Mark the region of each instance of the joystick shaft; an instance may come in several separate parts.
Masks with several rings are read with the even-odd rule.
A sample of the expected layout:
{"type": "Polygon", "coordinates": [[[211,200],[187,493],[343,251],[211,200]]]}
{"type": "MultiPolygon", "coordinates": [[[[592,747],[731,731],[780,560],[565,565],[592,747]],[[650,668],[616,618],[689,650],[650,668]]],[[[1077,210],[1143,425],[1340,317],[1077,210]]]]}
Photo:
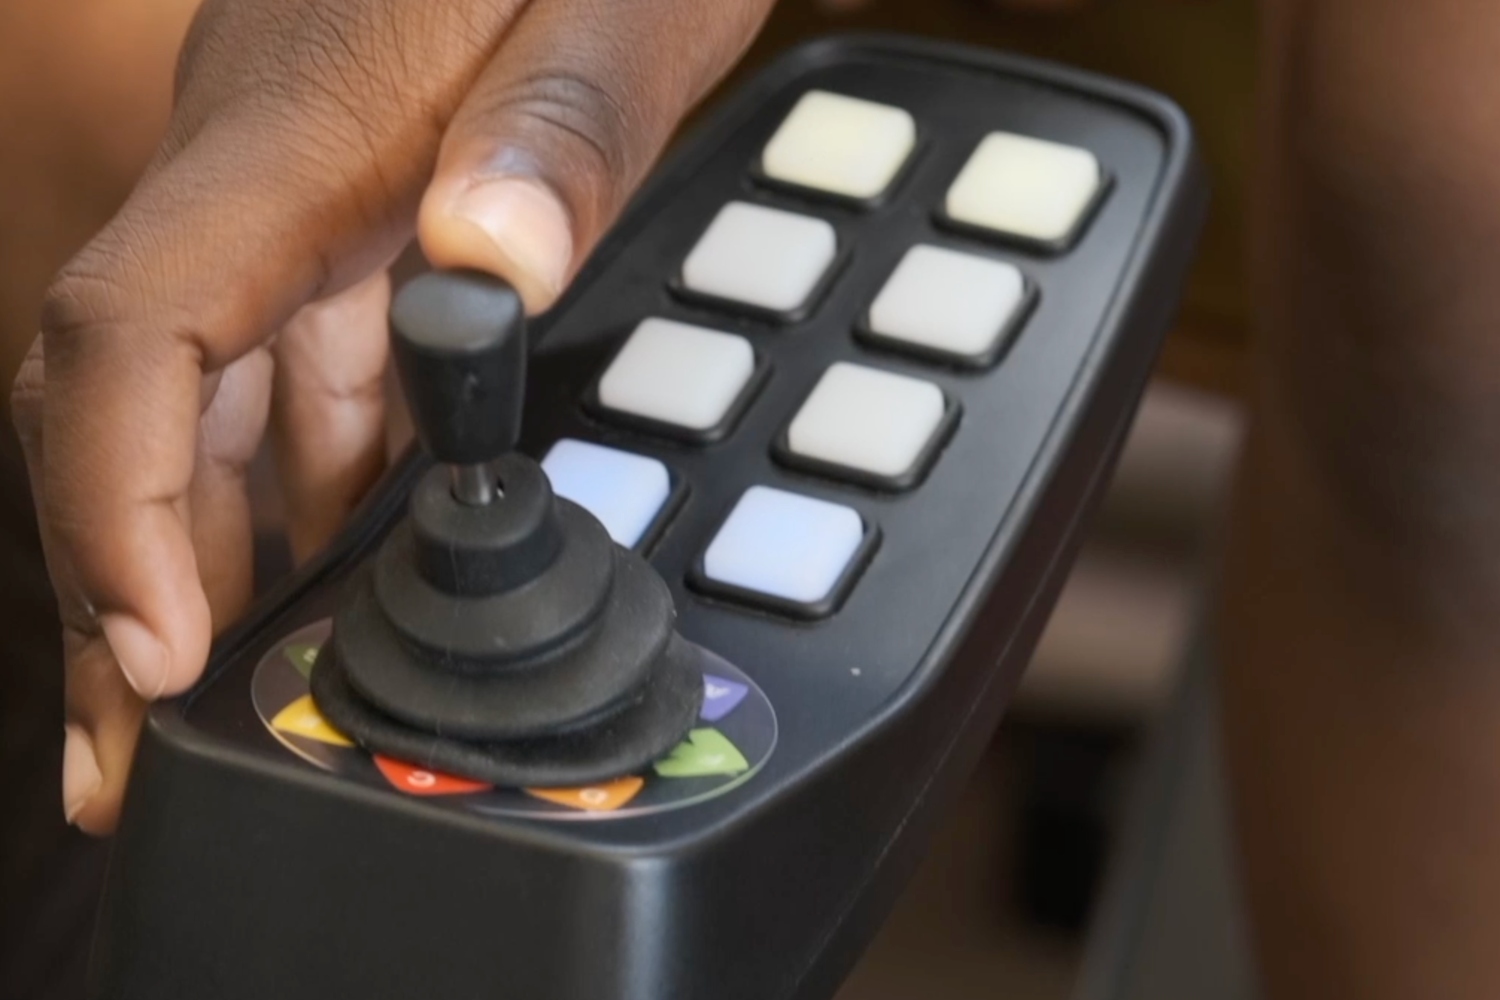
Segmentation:
{"type": "Polygon", "coordinates": [[[485,506],[494,501],[499,493],[495,483],[494,472],[489,463],[480,463],[465,465],[451,465],[452,490],[454,497],[462,503],[472,506],[485,506]]]}

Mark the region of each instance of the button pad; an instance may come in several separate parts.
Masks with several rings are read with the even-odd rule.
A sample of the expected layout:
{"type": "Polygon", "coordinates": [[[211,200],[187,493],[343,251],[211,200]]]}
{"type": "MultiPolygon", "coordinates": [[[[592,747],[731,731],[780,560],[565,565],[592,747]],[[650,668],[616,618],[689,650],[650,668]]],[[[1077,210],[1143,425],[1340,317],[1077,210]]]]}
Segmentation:
{"type": "Polygon", "coordinates": [[[982,140],[947,192],[943,210],[947,220],[962,226],[1057,252],[1071,245],[1104,190],[1105,178],[1097,158],[1088,150],[1006,132],[992,132],[982,140]]]}
{"type": "Polygon", "coordinates": [[[901,108],[814,89],[802,96],[764,149],[760,163],[761,175],[770,180],[859,202],[871,202],[885,194],[912,154],[916,141],[916,125],[911,115],[901,108]]]}
{"type": "Polygon", "coordinates": [[[599,519],[615,542],[626,548],[636,547],[644,542],[667,505],[672,492],[671,480],[665,464],[655,459],[575,439],[563,439],[554,444],[541,464],[556,494],[582,506],[599,519]]]}
{"type": "Polygon", "coordinates": [[[972,367],[988,367],[996,362],[1023,321],[1034,297],[1020,269],[1006,262],[930,245],[917,245],[907,252],[874,300],[860,335],[873,345],[972,367]]]}
{"type": "Polygon", "coordinates": [[[682,268],[680,290],[779,319],[793,319],[805,313],[831,273],[838,251],[836,232],[827,220],[746,202],[732,202],[722,208],[687,257],[682,268]]]}
{"type": "MultiPolygon", "coordinates": [[[[961,418],[958,400],[933,381],[838,359],[827,368],[770,445],[779,464],[839,482],[887,491],[913,490],[926,478],[961,418]]],[[[688,575],[699,592],[799,618],[816,619],[836,611],[879,542],[878,529],[853,508],[756,484],[741,496],[688,575]]],[[[920,243],[910,246],[847,327],[865,347],[902,353],[947,366],[982,369],[997,365],[1036,304],[1038,293],[1019,267],[991,254],[920,243]]],[[[587,402],[603,419],[702,445],[728,437],[770,368],[746,336],[655,317],[637,326],[595,385],[587,402]]],[[[842,259],[838,233],[826,218],[748,201],[731,201],[720,208],[668,284],[681,298],[743,317],[800,323],[835,277],[842,259]]],[[[931,211],[962,232],[1059,252],[1075,241],[1109,185],[1098,159],[1088,150],[1005,132],[985,135],[931,211]]],[[[918,129],[912,115],[898,107],[817,89],[802,94],[748,171],[768,188],[791,189],[869,207],[888,195],[915,156],[918,129]]],[[[580,441],[560,440],[543,463],[558,492],[596,513],[618,543],[640,547],[663,522],[674,495],[671,475],[660,461],[580,441]]],[[[774,341],[762,341],[762,351],[775,354],[774,341]]]]}
{"type": "Polygon", "coordinates": [[[838,478],[886,489],[910,489],[924,476],[957,416],[940,388],[929,381],[841,361],[829,367],[792,420],[779,445],[778,458],[785,462],[838,478]]]}
{"type": "Polygon", "coordinates": [[[671,320],[652,318],[641,322],[605,371],[595,390],[595,402],[607,415],[645,423],[655,431],[692,441],[709,441],[724,435],[748,399],[757,373],[755,353],[746,338],[671,320]]]}
{"type": "Polygon", "coordinates": [[[701,590],[747,603],[756,604],[806,619],[829,615],[842,600],[875,545],[876,535],[853,508],[765,486],[752,486],[740,498],[708,546],[691,581],[701,590]]]}

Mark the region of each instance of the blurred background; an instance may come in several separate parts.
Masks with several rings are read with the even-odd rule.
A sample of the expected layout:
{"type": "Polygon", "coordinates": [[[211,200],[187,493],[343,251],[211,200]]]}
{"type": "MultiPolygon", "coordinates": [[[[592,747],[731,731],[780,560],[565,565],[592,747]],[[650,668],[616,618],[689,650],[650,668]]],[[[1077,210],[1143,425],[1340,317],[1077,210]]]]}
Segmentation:
{"type": "MultiPolygon", "coordinates": [[[[1124,832],[1168,708],[1185,697],[1179,672],[1211,565],[1219,507],[1240,435],[1239,392],[1247,335],[1241,216],[1251,151],[1248,147],[1255,30],[1252,0],[872,0],[867,4],[784,0],[739,72],[745,75],[801,39],[837,30],[901,31],[1032,53],[1137,81],[1173,96],[1198,124],[1216,199],[1192,286],[1126,450],[1120,471],[1011,714],[893,919],[843,992],[844,999],[1009,997],[1042,1000],[1079,995],[1104,946],[1086,942],[1105,885],[1122,883],[1108,874],[1131,838],[1124,832]]],[[[0,8],[0,374],[8,385],[34,333],[47,278],[112,214],[144,165],[166,121],[175,53],[196,0],[7,0],[0,8]]],[[[60,678],[32,668],[0,691],[0,739],[20,744],[40,732],[61,733],[60,678]]],[[[38,572],[33,540],[21,536],[0,553],[0,629],[36,628],[46,613],[27,592],[25,574],[38,572]]],[[[19,461],[8,426],[0,440],[1,502],[12,511],[25,507],[19,461]]],[[[55,784],[0,774],[0,802],[55,797],[55,784]]],[[[43,867],[35,855],[0,859],[0,896],[43,867]]],[[[268,500],[262,510],[269,557],[277,555],[275,504],[268,500]]],[[[56,750],[26,760],[30,773],[57,774],[56,750]]],[[[45,913],[26,928],[0,928],[3,934],[45,933],[45,913]]],[[[1193,883],[1215,893],[1221,875],[1193,883]]],[[[38,631],[37,656],[51,650],[38,631]]]]}

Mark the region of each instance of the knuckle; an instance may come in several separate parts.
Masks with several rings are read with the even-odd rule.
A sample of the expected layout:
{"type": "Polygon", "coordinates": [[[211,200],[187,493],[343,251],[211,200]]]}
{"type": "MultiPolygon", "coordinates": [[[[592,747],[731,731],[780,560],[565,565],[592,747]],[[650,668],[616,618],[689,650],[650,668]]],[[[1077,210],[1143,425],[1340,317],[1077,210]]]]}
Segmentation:
{"type": "Polygon", "coordinates": [[[53,280],[46,293],[41,316],[42,337],[48,354],[55,365],[64,365],[109,332],[127,314],[127,304],[134,296],[130,289],[130,279],[110,251],[100,248],[97,240],[66,265],[53,280]]]}
{"type": "Polygon", "coordinates": [[[603,176],[611,178],[633,177],[642,166],[642,157],[634,139],[643,133],[641,118],[609,88],[576,71],[563,68],[549,68],[533,72],[499,95],[489,107],[480,109],[483,116],[498,118],[519,115],[564,134],[596,160],[603,176]]]}
{"type": "Polygon", "coordinates": [[[76,332],[102,323],[114,310],[114,303],[123,296],[118,282],[88,250],[66,266],[53,280],[46,292],[41,318],[43,334],[53,340],[63,339],[76,332]]]}
{"type": "Polygon", "coordinates": [[[168,237],[150,222],[156,201],[148,198],[143,206],[129,207],[57,273],[48,287],[42,305],[40,330],[52,375],[73,373],[75,364],[99,354],[117,338],[128,337],[138,347],[178,338],[193,327],[186,319],[210,292],[184,279],[191,268],[190,248],[168,237]]]}

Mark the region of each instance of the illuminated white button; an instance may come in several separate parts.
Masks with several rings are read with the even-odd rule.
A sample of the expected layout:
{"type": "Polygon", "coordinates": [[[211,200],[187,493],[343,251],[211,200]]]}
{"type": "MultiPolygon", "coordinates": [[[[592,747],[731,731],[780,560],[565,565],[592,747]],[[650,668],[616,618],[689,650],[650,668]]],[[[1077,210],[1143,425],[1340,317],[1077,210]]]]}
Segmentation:
{"type": "Polygon", "coordinates": [[[601,379],[597,392],[602,407],[696,431],[709,431],[722,423],[748,384],[754,371],[754,353],[749,343],[742,337],[675,321],[650,317],[639,324],[601,379]]]}
{"type": "Polygon", "coordinates": [[[909,250],[876,297],[868,314],[870,331],[880,336],[963,358],[982,359],[1000,344],[1024,300],[1026,288],[1022,273],[1011,264],[934,246],[918,245],[909,250]]]}
{"type": "Polygon", "coordinates": [[[908,158],[916,141],[916,128],[911,114],[899,108],[823,91],[804,93],[763,151],[761,169],[765,176],[779,181],[861,200],[873,198],[885,191],[908,158]]]}
{"type": "Polygon", "coordinates": [[[684,262],[682,278],[684,286],[692,291],[780,312],[791,312],[804,305],[833,262],[838,247],[833,225],[822,219],[743,202],[732,202],[722,208],[684,262]]]}
{"type": "Polygon", "coordinates": [[[926,381],[841,361],[828,368],[789,426],[787,445],[791,454],[837,465],[884,478],[898,478],[914,470],[921,455],[943,422],[946,400],[937,385],[926,381]]]}
{"type": "Polygon", "coordinates": [[[627,548],[635,546],[656,519],[671,493],[670,477],[664,464],[651,458],[575,439],[562,439],[555,443],[541,464],[556,494],[582,506],[599,520],[616,543],[627,548]]]}
{"type": "Polygon", "coordinates": [[[756,486],[746,490],[704,554],[703,575],[711,581],[801,604],[815,604],[830,597],[859,549],[865,532],[859,513],[845,506],[767,487],[756,486]]]}
{"type": "Polygon", "coordinates": [[[1073,232],[1099,191],[1103,176],[1097,159],[1087,150],[1009,133],[997,132],[984,137],[946,195],[945,213],[953,220],[1018,237],[1050,243],[1065,241],[1073,232]]]}

